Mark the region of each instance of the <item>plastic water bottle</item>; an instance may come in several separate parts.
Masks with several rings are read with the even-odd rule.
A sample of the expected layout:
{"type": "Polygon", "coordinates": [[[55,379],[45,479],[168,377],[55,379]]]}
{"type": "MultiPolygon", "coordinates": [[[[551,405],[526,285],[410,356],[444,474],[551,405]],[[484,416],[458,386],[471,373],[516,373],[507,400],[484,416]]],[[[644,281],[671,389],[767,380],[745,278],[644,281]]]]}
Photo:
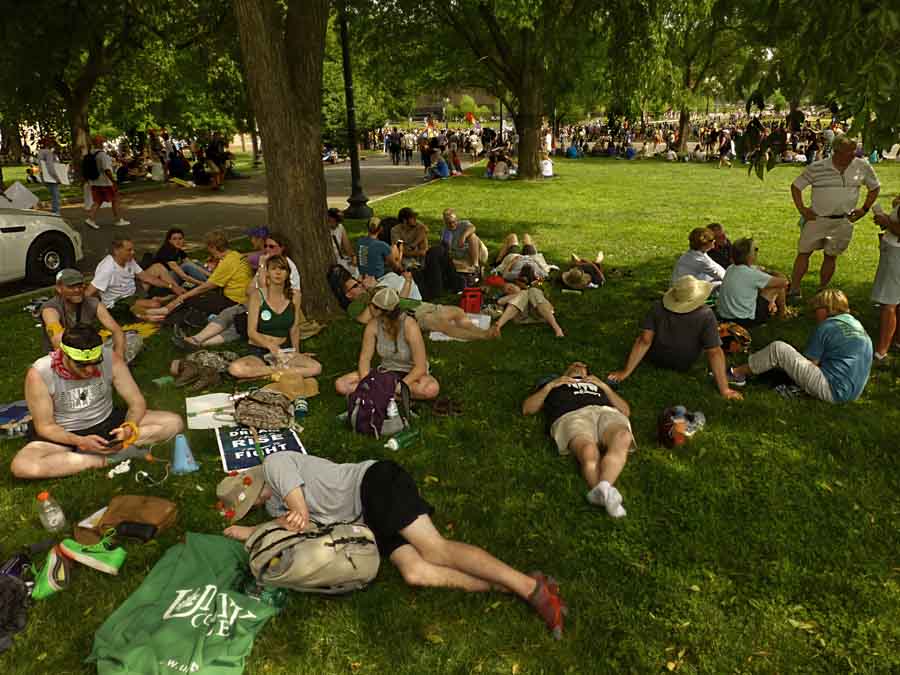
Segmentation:
{"type": "Polygon", "coordinates": [[[399,409],[395,399],[391,398],[388,403],[386,411],[386,418],[394,418],[399,416],[399,409]]]}
{"type": "Polygon", "coordinates": [[[414,443],[420,434],[417,430],[407,429],[396,434],[385,443],[384,447],[393,451],[408,447],[414,443]]]}
{"type": "Polygon", "coordinates": [[[43,526],[48,532],[55,533],[63,531],[67,528],[67,523],[66,518],[62,509],[58,502],[52,498],[49,492],[43,491],[37,495],[39,515],[40,520],[43,526]]]}
{"type": "Polygon", "coordinates": [[[301,397],[294,401],[294,418],[299,424],[305,418],[308,412],[308,402],[306,398],[301,397]]]}

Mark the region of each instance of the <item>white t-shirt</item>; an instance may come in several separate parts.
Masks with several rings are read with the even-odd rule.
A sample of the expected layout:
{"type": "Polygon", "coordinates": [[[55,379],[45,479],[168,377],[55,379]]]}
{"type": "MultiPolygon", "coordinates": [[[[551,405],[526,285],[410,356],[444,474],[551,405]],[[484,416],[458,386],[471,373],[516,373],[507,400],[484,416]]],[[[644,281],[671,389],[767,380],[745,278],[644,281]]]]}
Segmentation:
{"type": "Polygon", "coordinates": [[[543,177],[553,177],[553,163],[550,159],[546,159],[541,161],[541,171],[543,177]]]}
{"type": "Polygon", "coordinates": [[[91,181],[90,182],[92,186],[105,187],[111,186],[112,182],[105,173],[106,169],[113,173],[113,163],[111,157],[103,150],[96,152],[95,157],[100,177],[91,181]]]}
{"type": "MultiPolygon", "coordinates": [[[[392,288],[399,293],[402,289],[406,282],[404,277],[393,272],[388,272],[377,280],[377,285],[381,287],[387,287],[392,288]]],[[[411,288],[409,299],[421,301],[422,297],[417,285],[413,280],[411,288]]]]}
{"type": "Polygon", "coordinates": [[[107,308],[111,308],[120,299],[132,296],[136,293],[135,275],[140,274],[143,270],[132,258],[124,267],[119,265],[109,253],[98,265],[91,283],[100,293],[101,300],[107,308]]]}
{"type": "Polygon", "coordinates": [[[42,170],[45,165],[48,170],[46,173],[42,171],[41,178],[44,183],[60,183],[59,176],[54,175],[59,160],[55,152],[49,148],[41,148],[38,153],[38,160],[42,165],[42,170]]]}

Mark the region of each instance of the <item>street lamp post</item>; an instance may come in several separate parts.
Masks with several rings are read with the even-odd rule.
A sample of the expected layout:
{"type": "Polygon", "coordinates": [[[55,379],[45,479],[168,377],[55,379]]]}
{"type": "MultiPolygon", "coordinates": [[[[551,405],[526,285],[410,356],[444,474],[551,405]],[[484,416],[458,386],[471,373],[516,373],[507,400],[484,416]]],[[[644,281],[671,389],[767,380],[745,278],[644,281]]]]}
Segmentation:
{"type": "Polygon", "coordinates": [[[368,199],[362,188],[357,137],[354,96],[349,48],[348,25],[346,6],[346,0],[340,5],[340,30],[341,36],[343,69],[347,115],[349,148],[351,167],[351,193],[348,199],[349,207],[343,212],[346,217],[356,219],[366,219],[372,216],[373,212],[371,208],[367,206],[368,199]]]}

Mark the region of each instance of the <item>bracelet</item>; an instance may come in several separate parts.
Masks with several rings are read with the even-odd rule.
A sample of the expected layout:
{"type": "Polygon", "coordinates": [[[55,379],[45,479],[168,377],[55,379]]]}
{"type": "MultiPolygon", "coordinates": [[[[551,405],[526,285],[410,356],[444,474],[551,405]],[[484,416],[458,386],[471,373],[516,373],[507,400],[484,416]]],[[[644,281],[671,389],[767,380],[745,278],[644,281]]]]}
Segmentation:
{"type": "Polygon", "coordinates": [[[132,421],[126,421],[120,426],[127,427],[131,429],[131,434],[129,438],[123,441],[123,448],[126,448],[134,444],[138,440],[139,436],[139,429],[136,423],[132,421]]]}

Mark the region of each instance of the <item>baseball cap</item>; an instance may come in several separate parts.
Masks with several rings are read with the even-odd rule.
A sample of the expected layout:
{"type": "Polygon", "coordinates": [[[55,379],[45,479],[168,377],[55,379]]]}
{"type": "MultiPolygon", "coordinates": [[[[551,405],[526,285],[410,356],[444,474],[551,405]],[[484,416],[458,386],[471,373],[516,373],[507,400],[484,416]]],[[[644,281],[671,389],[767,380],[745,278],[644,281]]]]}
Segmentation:
{"type": "Polygon", "coordinates": [[[377,291],[371,300],[371,304],[378,308],[389,312],[395,309],[399,303],[400,298],[398,293],[395,289],[385,287],[377,291]]]}
{"type": "Polygon", "coordinates": [[[84,275],[78,270],[71,268],[66,268],[57,273],[55,280],[57,284],[61,284],[65,286],[72,286],[79,285],[84,283],[84,275]]]}
{"type": "Polygon", "coordinates": [[[249,229],[247,232],[247,236],[251,237],[262,238],[267,238],[269,234],[269,229],[265,226],[259,226],[249,229]]]}

